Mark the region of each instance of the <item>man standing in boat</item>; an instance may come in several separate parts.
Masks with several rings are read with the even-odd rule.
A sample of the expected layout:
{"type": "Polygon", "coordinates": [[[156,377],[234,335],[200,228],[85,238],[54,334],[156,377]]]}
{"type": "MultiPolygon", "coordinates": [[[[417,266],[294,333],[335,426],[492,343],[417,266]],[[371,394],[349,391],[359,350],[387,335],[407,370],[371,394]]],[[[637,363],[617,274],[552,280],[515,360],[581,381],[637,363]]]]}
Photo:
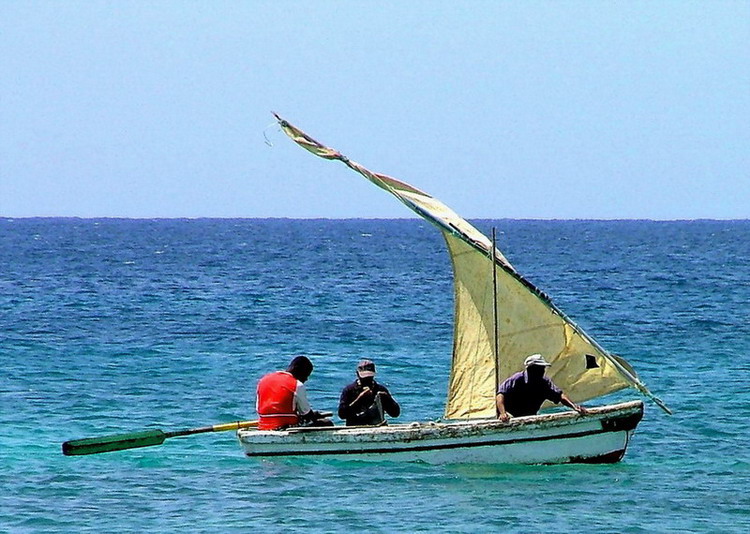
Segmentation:
{"type": "Polygon", "coordinates": [[[526,358],[524,362],[525,371],[519,372],[509,377],[499,386],[496,401],[498,418],[504,422],[508,421],[511,416],[518,417],[536,415],[544,401],[548,400],[556,404],[561,403],[581,414],[587,414],[587,409],[575,403],[545,375],[546,368],[551,365],[539,354],[535,354],[526,358]]]}
{"type": "Polygon", "coordinates": [[[400,407],[386,387],[376,382],[374,378],[376,372],[374,363],[369,360],[361,360],[356,369],[357,379],[343,389],[340,399],[338,414],[341,419],[345,420],[347,426],[373,425],[382,425],[385,421],[385,412],[392,417],[398,417],[400,413],[400,407]]]}
{"type": "Polygon", "coordinates": [[[258,430],[277,430],[292,426],[333,426],[332,420],[326,418],[319,412],[312,410],[308,400],[304,384],[310,376],[313,370],[313,363],[305,356],[296,356],[290,363],[285,371],[278,371],[267,374],[259,381],[257,388],[256,408],[259,416],[258,430]]]}

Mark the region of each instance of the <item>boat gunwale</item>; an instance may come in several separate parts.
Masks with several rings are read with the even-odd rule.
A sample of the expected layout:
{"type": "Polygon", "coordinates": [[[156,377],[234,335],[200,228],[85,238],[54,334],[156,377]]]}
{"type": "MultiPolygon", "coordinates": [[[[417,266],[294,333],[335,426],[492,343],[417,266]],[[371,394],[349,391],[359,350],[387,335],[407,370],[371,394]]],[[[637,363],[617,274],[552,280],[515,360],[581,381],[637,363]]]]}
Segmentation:
{"type": "MultiPolygon", "coordinates": [[[[578,423],[586,423],[603,422],[609,418],[620,418],[637,415],[639,422],[645,406],[641,399],[617,404],[589,408],[587,415],[569,411],[514,418],[507,422],[494,419],[457,420],[445,422],[416,422],[382,426],[332,427],[300,427],[283,430],[264,430],[242,429],[237,431],[238,438],[243,443],[254,442],[265,445],[282,445],[284,440],[289,439],[311,443],[324,436],[346,440],[360,438],[376,438],[369,443],[377,443],[377,437],[383,443],[389,443],[388,438],[392,436],[394,441],[413,440],[422,440],[426,434],[435,434],[434,439],[460,439],[460,431],[471,431],[476,436],[488,432],[512,433],[547,429],[552,430],[578,423]],[[443,433],[457,434],[454,436],[446,435],[441,438],[436,436],[443,433]]],[[[608,429],[603,425],[600,429],[585,431],[586,434],[616,431],[621,430],[616,427],[608,429]]],[[[539,436],[534,439],[552,439],[565,436],[555,435],[551,437],[539,436]]],[[[324,440],[319,443],[333,443],[334,439],[324,440]]]]}
{"type": "MultiPolygon", "coordinates": [[[[238,436],[248,458],[310,457],[342,456],[355,459],[376,456],[415,454],[418,461],[423,454],[439,453],[450,450],[472,450],[496,447],[511,447],[525,444],[554,441],[566,442],[606,435],[621,434],[621,444],[589,455],[563,455],[559,457],[548,457],[523,463],[554,464],[559,463],[615,463],[624,456],[630,438],[643,414],[643,401],[635,401],[626,403],[599,408],[595,414],[561,418],[555,416],[564,414],[546,414],[541,417],[554,423],[546,429],[539,425],[514,430],[506,424],[504,429],[498,426],[487,427],[490,432],[467,435],[437,435],[405,436],[369,441],[356,441],[336,440],[316,441],[313,436],[322,437],[324,432],[309,433],[282,431],[263,431],[259,441],[244,440],[238,431],[238,436]],[[572,426],[580,423],[583,427],[574,432],[560,431],[561,427],[572,426]],[[263,436],[277,438],[271,441],[263,440],[263,436]],[[294,438],[292,442],[283,443],[290,437],[294,438]],[[533,432],[545,429],[548,432],[533,432]]],[[[534,419],[540,416],[532,416],[524,419],[534,419]]],[[[357,436],[350,433],[346,437],[357,436]]]]}

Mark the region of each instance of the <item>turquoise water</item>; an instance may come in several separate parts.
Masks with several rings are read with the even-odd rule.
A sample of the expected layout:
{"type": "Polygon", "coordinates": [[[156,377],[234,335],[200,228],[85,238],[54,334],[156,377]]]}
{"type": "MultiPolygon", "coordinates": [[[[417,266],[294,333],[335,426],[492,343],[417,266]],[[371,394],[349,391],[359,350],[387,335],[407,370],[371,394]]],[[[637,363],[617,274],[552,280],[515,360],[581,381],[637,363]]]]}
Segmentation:
{"type": "MultiPolygon", "coordinates": [[[[651,403],[623,462],[607,466],[442,466],[314,460],[257,461],[244,458],[232,432],[171,439],[161,446],[86,457],[64,457],[59,449],[64,440],[149,428],[169,430],[254,418],[254,386],[261,374],[285,366],[292,354],[307,353],[317,366],[308,387],[315,408],[332,411],[359,358],[371,357],[403,409],[402,422],[441,416],[453,335],[450,264],[438,231],[416,220],[160,220],[0,219],[0,466],[0,532],[156,532],[293,531],[456,532],[750,532],[750,385],[750,221],[649,222],[645,221],[476,221],[483,231],[497,225],[500,245],[513,264],[609,350],[625,356],[676,413],[670,418],[651,403]]],[[[607,400],[631,399],[635,393],[622,392],[607,400]]]]}

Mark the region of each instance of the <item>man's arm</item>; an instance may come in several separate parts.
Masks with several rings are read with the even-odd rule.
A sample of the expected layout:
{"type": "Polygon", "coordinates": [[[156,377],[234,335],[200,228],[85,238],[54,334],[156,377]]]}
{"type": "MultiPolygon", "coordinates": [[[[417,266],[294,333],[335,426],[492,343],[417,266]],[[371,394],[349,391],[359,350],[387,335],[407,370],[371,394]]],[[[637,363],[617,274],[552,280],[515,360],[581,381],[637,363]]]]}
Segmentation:
{"type": "Polygon", "coordinates": [[[500,393],[496,396],[496,406],[497,416],[500,420],[504,422],[508,422],[510,418],[510,414],[507,413],[505,406],[505,398],[504,394],[500,393]]]}
{"type": "Polygon", "coordinates": [[[369,406],[374,402],[374,391],[369,387],[365,387],[361,388],[356,385],[350,385],[345,388],[340,399],[339,408],[339,417],[343,419],[347,419],[352,417],[369,406]]]}
{"type": "Polygon", "coordinates": [[[562,393],[560,398],[560,402],[564,405],[572,409],[580,414],[587,414],[588,410],[584,407],[575,403],[564,393],[562,393]]]}
{"type": "Polygon", "coordinates": [[[297,380],[297,384],[295,392],[294,401],[295,409],[298,415],[303,417],[309,414],[312,410],[311,406],[307,398],[306,389],[303,383],[297,380]]]}
{"type": "Polygon", "coordinates": [[[346,386],[341,393],[338,411],[338,415],[340,419],[345,420],[353,415],[351,406],[355,394],[355,390],[350,386],[346,386]]]}
{"type": "Polygon", "coordinates": [[[392,396],[387,388],[381,385],[378,394],[381,398],[382,405],[385,412],[392,417],[398,417],[400,414],[400,407],[399,405],[392,396]]]}

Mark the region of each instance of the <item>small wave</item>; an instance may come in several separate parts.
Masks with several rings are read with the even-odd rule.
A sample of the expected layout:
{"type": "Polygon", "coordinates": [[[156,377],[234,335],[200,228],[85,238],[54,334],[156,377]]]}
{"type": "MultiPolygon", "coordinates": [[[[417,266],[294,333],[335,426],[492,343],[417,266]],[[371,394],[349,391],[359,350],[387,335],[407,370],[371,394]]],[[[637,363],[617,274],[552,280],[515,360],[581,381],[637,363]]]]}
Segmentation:
{"type": "Polygon", "coordinates": [[[691,320],[689,324],[692,326],[700,328],[706,328],[710,329],[731,327],[733,325],[731,323],[715,320],[717,319],[709,319],[697,318],[691,320]]]}

